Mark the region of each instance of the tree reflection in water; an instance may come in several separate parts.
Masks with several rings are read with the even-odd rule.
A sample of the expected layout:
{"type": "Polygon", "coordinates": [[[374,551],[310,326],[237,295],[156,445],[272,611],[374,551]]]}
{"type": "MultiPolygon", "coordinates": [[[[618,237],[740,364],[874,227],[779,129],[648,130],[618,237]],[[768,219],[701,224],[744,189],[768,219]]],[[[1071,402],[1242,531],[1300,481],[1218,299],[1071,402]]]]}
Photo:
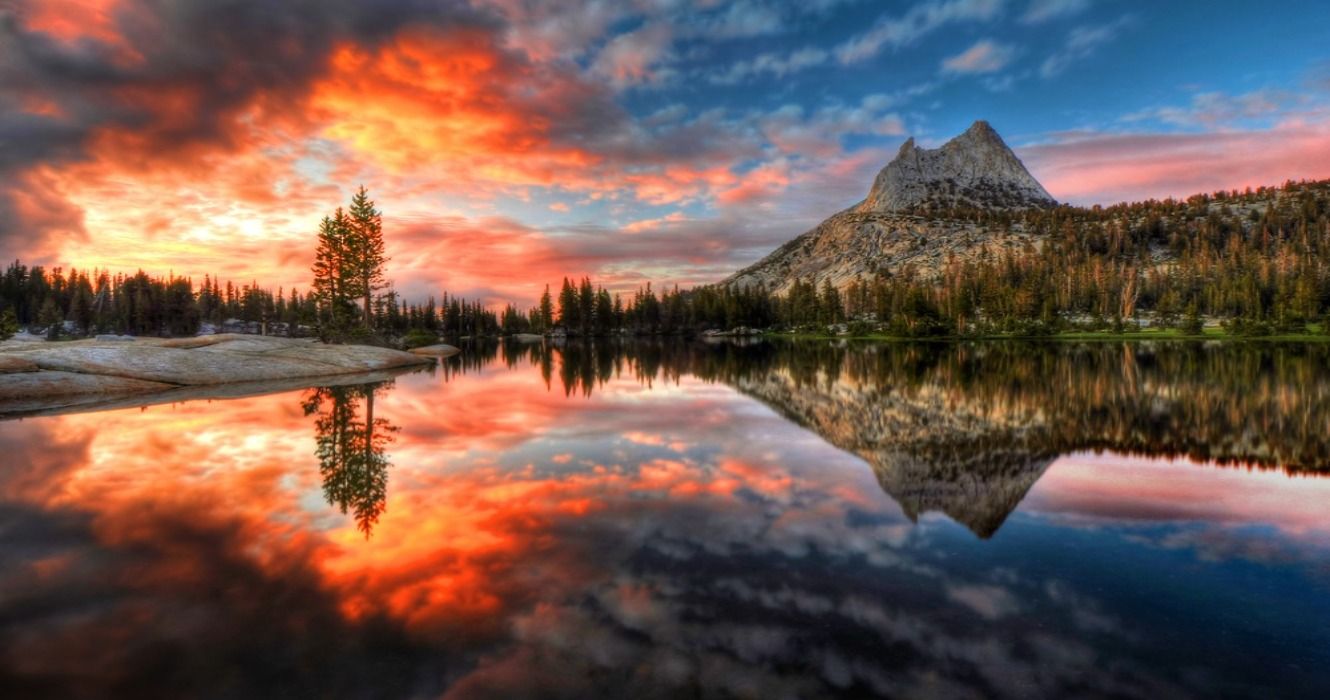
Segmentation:
{"type": "Polygon", "coordinates": [[[315,415],[316,449],[325,497],[329,504],[338,507],[343,514],[352,513],[361,532],[368,538],[385,509],[389,461],[385,451],[400,428],[383,418],[374,418],[374,404],[376,395],[389,391],[394,384],[390,381],[373,384],[311,388],[302,398],[302,407],[306,416],[315,415]]]}
{"type": "MultiPolygon", "coordinates": [[[[1071,452],[1099,451],[1322,474],[1330,467],[1330,382],[1321,370],[1330,359],[1330,348],[1316,344],[1076,343],[905,343],[789,342],[748,339],[704,342],[611,339],[598,341],[470,342],[462,354],[441,360],[435,372],[445,383],[465,374],[529,365],[538,368],[548,391],[585,400],[617,378],[632,377],[645,386],[678,383],[685,375],[728,385],[868,463],[882,487],[912,520],[929,511],[943,512],[984,539],[994,535],[1054,460],[1071,452]]],[[[307,414],[334,400],[319,422],[319,454],[328,502],[353,511],[367,536],[383,507],[387,463],[381,452],[395,428],[358,422],[357,410],[362,397],[372,418],[372,393],[363,387],[317,390],[307,401],[307,414]]]]}
{"type": "Polygon", "coordinates": [[[704,342],[615,339],[595,342],[570,340],[541,343],[474,343],[463,354],[442,360],[443,380],[482,369],[500,358],[509,369],[525,361],[540,368],[547,386],[568,396],[588,397],[615,377],[634,377],[645,386],[678,382],[683,375],[723,383],[759,400],[852,453],[907,442],[908,451],[924,462],[987,461],[1007,453],[1042,460],[1075,451],[1099,450],[1305,472],[1330,471],[1330,379],[1323,370],[1330,362],[1330,346],[1313,343],[1079,343],[1075,342],[891,343],[739,339],[704,342]]]}

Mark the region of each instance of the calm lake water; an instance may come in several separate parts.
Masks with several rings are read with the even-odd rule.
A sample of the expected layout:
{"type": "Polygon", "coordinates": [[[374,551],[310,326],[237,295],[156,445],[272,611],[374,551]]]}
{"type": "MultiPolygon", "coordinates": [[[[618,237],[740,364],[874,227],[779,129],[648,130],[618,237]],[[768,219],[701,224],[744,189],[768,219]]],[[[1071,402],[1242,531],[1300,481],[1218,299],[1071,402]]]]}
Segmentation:
{"type": "Polygon", "coordinates": [[[0,422],[0,691],[6,697],[752,697],[1330,697],[1330,478],[1330,347],[1314,345],[936,345],[760,342],[548,347],[539,344],[474,347],[434,368],[379,383],[0,422]]]}

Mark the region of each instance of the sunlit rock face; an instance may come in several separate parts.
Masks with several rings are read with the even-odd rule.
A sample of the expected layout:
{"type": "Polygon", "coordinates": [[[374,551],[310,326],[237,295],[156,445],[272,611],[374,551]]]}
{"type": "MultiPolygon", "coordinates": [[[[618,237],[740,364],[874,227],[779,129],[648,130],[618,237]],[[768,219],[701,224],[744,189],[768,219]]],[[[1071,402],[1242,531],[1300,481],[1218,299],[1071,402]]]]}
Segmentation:
{"type": "Polygon", "coordinates": [[[1057,202],[1028,171],[1022,163],[986,121],[977,121],[965,132],[935,150],[917,147],[912,137],[903,144],[894,160],[880,171],[868,196],[856,209],[861,212],[905,212],[920,208],[944,208],[960,206],[1005,209],[1041,208],[1055,206],[1057,202]]]}
{"type": "Polygon", "coordinates": [[[75,408],[112,407],[126,400],[137,401],[151,394],[154,402],[235,395],[306,387],[316,383],[327,383],[330,377],[389,371],[429,364],[430,359],[387,348],[353,345],[327,345],[308,340],[263,336],[220,334],[207,336],[169,339],[143,338],[126,341],[84,340],[61,343],[0,343],[0,360],[24,372],[0,372],[0,418],[75,408]]]}
{"type": "Polygon", "coordinates": [[[894,272],[910,265],[920,276],[933,277],[948,259],[962,260],[1037,244],[1018,222],[1007,225],[979,225],[949,214],[957,209],[978,209],[1005,212],[1051,207],[1057,204],[986,121],[980,121],[936,150],[919,148],[912,138],[903,144],[895,159],[879,172],[867,197],[857,205],[832,216],[812,230],[787,243],[757,263],[733,275],[725,283],[744,287],[760,285],[778,292],[785,292],[796,279],[843,287],[857,277],[867,278],[881,271],[894,272]]]}

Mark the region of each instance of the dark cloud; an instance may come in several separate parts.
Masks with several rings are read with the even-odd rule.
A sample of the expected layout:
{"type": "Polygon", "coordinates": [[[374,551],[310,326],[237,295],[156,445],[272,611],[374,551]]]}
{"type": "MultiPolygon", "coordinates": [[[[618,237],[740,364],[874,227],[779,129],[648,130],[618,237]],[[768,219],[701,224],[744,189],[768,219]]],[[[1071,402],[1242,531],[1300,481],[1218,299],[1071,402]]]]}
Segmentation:
{"type": "Polygon", "coordinates": [[[253,110],[299,120],[295,106],[315,77],[327,69],[330,53],[341,40],[372,48],[406,26],[419,24],[494,32],[497,20],[462,3],[397,0],[369,4],[344,0],[301,0],[288,3],[125,0],[107,8],[108,33],[67,37],[43,26],[40,0],[20,0],[0,8],[0,176],[9,183],[0,194],[0,242],[22,234],[41,234],[61,228],[34,216],[42,207],[24,206],[24,197],[51,198],[48,190],[25,193],[25,174],[31,167],[59,165],[86,159],[91,140],[109,130],[125,132],[125,163],[180,155],[198,147],[234,147],[243,114],[253,110]]]}

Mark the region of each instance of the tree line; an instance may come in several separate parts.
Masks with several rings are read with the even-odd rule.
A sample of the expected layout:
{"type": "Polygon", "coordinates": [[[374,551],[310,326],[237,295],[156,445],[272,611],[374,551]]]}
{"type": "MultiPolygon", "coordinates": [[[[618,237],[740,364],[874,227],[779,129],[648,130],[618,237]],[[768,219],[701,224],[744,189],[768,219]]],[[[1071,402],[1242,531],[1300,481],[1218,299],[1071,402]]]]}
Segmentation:
{"type": "MultiPolygon", "coordinates": [[[[263,288],[256,282],[239,285],[207,275],[199,284],[189,277],[151,276],[142,271],[129,275],[101,270],[68,270],[26,265],[16,259],[0,275],[0,320],[0,335],[26,329],[56,337],[79,337],[100,334],[124,334],[140,336],[177,336],[197,334],[206,323],[218,331],[237,321],[243,328],[296,336],[317,334],[321,313],[318,296],[311,291],[263,288]]],[[[499,331],[498,316],[480,302],[443,293],[441,301],[431,296],[423,303],[407,303],[392,291],[373,297],[369,323],[381,333],[403,335],[413,329],[426,329],[441,335],[493,335],[499,331]]],[[[361,306],[352,318],[363,325],[361,306]]]]}
{"type": "Polygon", "coordinates": [[[607,330],[643,333],[687,333],[738,327],[826,331],[829,325],[850,333],[878,332],[901,337],[961,336],[995,334],[1042,335],[1068,330],[1131,330],[1145,323],[1199,333],[1208,319],[1240,334],[1301,333],[1330,316],[1330,181],[1315,181],[1138,203],[1085,208],[1067,206],[1035,211],[950,210],[937,215],[978,224],[1002,237],[1031,233],[1024,247],[962,259],[952,257],[936,270],[908,266],[859,277],[842,288],[797,278],[780,295],[759,287],[707,286],[655,295],[648,284],[622,303],[617,295],[606,312],[605,293],[585,280],[578,286],[565,280],[554,321],[572,333],[599,334],[607,330]]]}
{"type": "Polygon", "coordinates": [[[381,214],[362,186],[353,197],[349,207],[323,219],[318,232],[312,284],[307,291],[265,288],[255,282],[239,285],[206,274],[200,284],[190,277],[151,276],[141,270],[131,275],[107,271],[30,267],[15,259],[0,275],[0,340],[24,329],[40,331],[50,339],[106,334],[145,336],[196,335],[207,323],[217,330],[235,329],[296,336],[317,334],[327,340],[370,340],[388,335],[400,337],[414,331],[443,335],[494,334],[500,329],[497,315],[479,302],[443,293],[441,302],[431,296],[423,303],[408,303],[392,290],[384,272],[386,260],[381,214]]]}
{"type": "Polygon", "coordinates": [[[685,334],[738,327],[824,331],[831,327],[850,333],[878,332],[901,337],[961,336],[995,334],[1044,335],[1072,329],[1124,331],[1147,323],[1199,334],[1209,318],[1240,334],[1299,333],[1330,316],[1330,181],[1314,181],[1120,205],[1084,208],[1067,206],[1027,212],[957,209],[930,215],[976,223],[1002,237],[1024,232],[1040,244],[962,260],[952,257],[937,270],[909,267],[862,276],[842,288],[797,278],[779,295],[761,287],[705,286],[656,294],[649,284],[629,296],[613,295],[587,278],[575,283],[565,278],[555,304],[547,287],[539,305],[524,316],[511,306],[504,311],[504,330],[541,332],[559,328],[570,335],[637,334],[685,334]]]}
{"type": "Polygon", "coordinates": [[[498,312],[477,301],[447,295],[409,304],[387,282],[381,216],[364,189],[320,224],[311,288],[306,292],[222,283],[209,275],[197,287],[191,278],[27,267],[16,261],[0,276],[0,335],[6,327],[42,328],[54,334],[127,333],[137,335],[186,335],[233,318],[245,323],[278,324],[280,333],[316,333],[329,340],[414,336],[425,338],[529,333],[592,336],[615,334],[688,334],[736,328],[838,330],[914,337],[1007,334],[1039,335],[1070,329],[1131,329],[1141,320],[1198,333],[1206,319],[1220,319],[1233,331],[1250,334],[1301,332],[1330,315],[1330,180],[1103,207],[1063,207],[1037,211],[951,210],[938,215],[979,224],[1000,238],[1020,232],[1040,244],[947,261],[937,270],[908,267],[866,275],[841,288],[797,279],[781,294],[759,287],[706,286],[658,290],[649,283],[630,293],[614,293],[589,278],[563,279],[556,295],[547,285],[537,305],[524,310],[511,303],[498,312]]]}

